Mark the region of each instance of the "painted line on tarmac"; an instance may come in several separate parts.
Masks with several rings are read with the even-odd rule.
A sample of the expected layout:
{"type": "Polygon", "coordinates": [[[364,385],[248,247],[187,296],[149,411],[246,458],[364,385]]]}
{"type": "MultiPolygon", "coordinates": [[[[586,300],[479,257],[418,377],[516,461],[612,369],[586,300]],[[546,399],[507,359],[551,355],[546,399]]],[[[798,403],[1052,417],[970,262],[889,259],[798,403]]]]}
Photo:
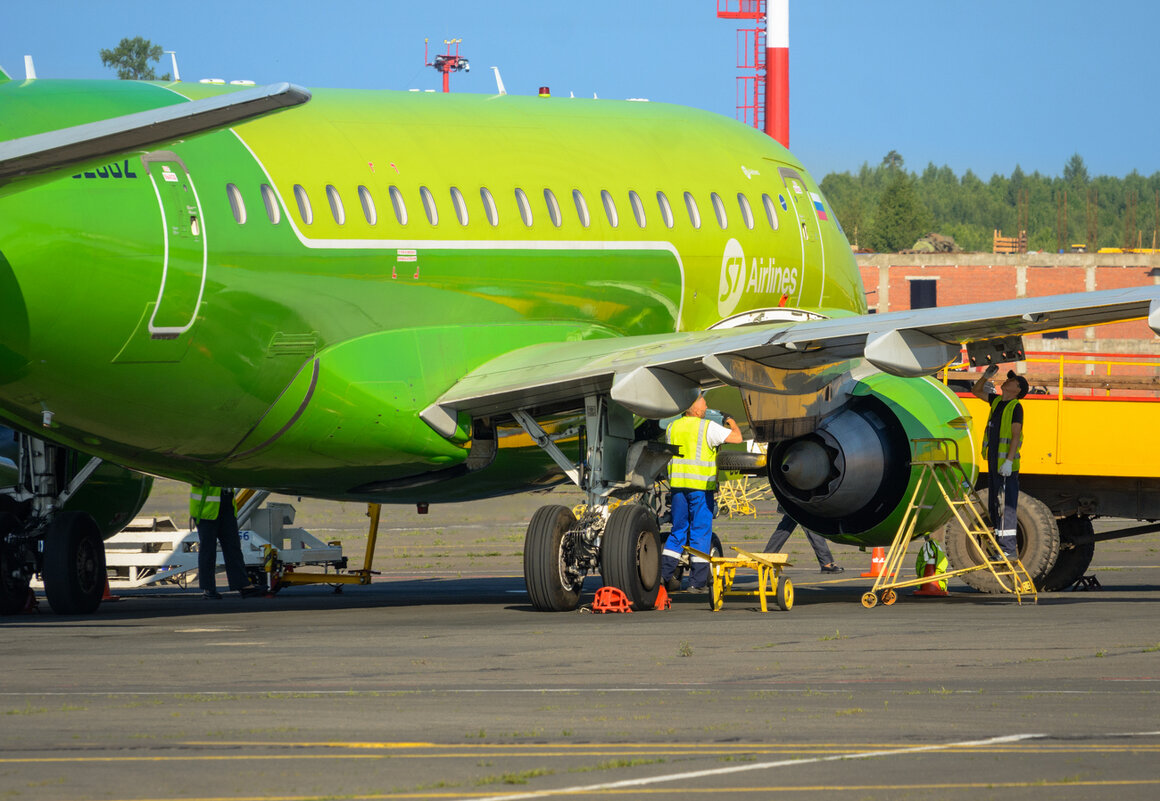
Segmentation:
{"type": "Polygon", "coordinates": [[[1029,733],[990,738],[983,740],[963,741],[934,745],[870,751],[858,753],[775,761],[717,768],[652,777],[523,793],[490,796],[474,799],[474,801],[522,801],[530,799],[632,788],[641,788],[650,785],[721,776],[759,770],[850,760],[867,759],[935,752],[961,748],[982,747],[1044,738],[1052,735],[1029,733]]]}

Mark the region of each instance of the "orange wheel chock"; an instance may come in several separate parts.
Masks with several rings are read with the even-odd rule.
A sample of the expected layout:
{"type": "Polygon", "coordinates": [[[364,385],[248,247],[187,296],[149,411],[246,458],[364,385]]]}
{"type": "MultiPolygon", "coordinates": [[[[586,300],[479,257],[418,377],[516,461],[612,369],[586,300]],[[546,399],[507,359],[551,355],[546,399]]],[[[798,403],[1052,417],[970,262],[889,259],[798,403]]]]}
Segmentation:
{"type": "Polygon", "coordinates": [[[592,607],[593,612],[600,613],[629,613],[633,611],[630,601],[623,591],[614,587],[605,586],[597,590],[592,607]]]}

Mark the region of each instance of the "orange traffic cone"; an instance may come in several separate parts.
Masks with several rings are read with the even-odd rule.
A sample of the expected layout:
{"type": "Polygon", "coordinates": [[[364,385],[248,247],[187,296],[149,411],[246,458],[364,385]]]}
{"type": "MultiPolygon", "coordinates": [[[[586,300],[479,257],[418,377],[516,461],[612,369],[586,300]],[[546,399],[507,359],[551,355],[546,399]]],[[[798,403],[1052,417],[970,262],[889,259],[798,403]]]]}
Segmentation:
{"type": "Polygon", "coordinates": [[[106,577],[102,598],[102,602],[111,602],[120,601],[122,597],[111,594],[110,585],[108,580],[106,577]]]}
{"type": "Polygon", "coordinates": [[[936,572],[935,565],[929,562],[925,565],[923,577],[935,579],[924,584],[912,594],[917,596],[938,597],[949,596],[948,592],[942,588],[941,583],[936,577],[936,572]]]}
{"type": "Polygon", "coordinates": [[[658,594],[653,609],[657,611],[663,611],[671,608],[671,600],[665,586],[662,584],[659,588],[658,594]]]}
{"type": "Polygon", "coordinates": [[[618,588],[605,586],[597,590],[592,608],[593,612],[602,613],[616,612],[632,613],[631,603],[624,592],[618,588]]]}
{"type": "Polygon", "coordinates": [[[878,577],[882,575],[885,569],[886,555],[886,551],[884,547],[874,547],[872,551],[872,556],[870,570],[866,572],[861,573],[861,577],[878,577]]]}

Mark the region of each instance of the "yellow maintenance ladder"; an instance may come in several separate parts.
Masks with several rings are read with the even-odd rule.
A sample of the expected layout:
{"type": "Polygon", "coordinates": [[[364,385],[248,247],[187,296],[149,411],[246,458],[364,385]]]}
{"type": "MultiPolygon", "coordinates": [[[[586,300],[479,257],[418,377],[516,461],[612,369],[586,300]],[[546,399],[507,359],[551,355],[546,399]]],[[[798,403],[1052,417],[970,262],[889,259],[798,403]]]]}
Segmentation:
{"type": "Polygon", "coordinates": [[[900,574],[909,544],[914,535],[920,510],[931,488],[936,488],[966,534],[977,563],[969,567],[956,569],[940,575],[938,579],[947,579],[979,570],[989,570],[1004,592],[1012,593],[1020,605],[1025,594],[1037,603],[1037,594],[1033,581],[1019,559],[1008,560],[994,538],[991,528],[982,517],[983,503],[974,490],[958,458],[958,442],[945,438],[912,439],[914,454],[910,464],[920,469],[919,477],[882,569],[871,590],[862,596],[862,606],[872,608],[881,600],[884,605],[892,605],[897,599],[896,589],[928,583],[932,579],[928,577],[897,581],[891,580],[900,574]]]}

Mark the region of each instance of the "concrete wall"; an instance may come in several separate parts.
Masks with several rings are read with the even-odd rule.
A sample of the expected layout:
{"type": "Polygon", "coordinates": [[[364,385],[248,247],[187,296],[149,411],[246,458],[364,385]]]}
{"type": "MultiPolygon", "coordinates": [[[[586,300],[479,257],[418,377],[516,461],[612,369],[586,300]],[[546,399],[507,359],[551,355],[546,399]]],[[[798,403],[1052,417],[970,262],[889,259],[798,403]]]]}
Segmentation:
{"type": "MultiPolygon", "coordinates": [[[[869,306],[880,312],[910,309],[910,286],[913,280],[932,279],[937,282],[937,306],[945,306],[1136,286],[1160,284],[1160,254],[1062,254],[1036,253],[1013,255],[964,253],[956,254],[874,254],[857,256],[869,306]]],[[[1160,354],[1160,341],[1142,320],[1070,331],[1067,339],[1025,337],[1027,351],[1160,354]]]]}

